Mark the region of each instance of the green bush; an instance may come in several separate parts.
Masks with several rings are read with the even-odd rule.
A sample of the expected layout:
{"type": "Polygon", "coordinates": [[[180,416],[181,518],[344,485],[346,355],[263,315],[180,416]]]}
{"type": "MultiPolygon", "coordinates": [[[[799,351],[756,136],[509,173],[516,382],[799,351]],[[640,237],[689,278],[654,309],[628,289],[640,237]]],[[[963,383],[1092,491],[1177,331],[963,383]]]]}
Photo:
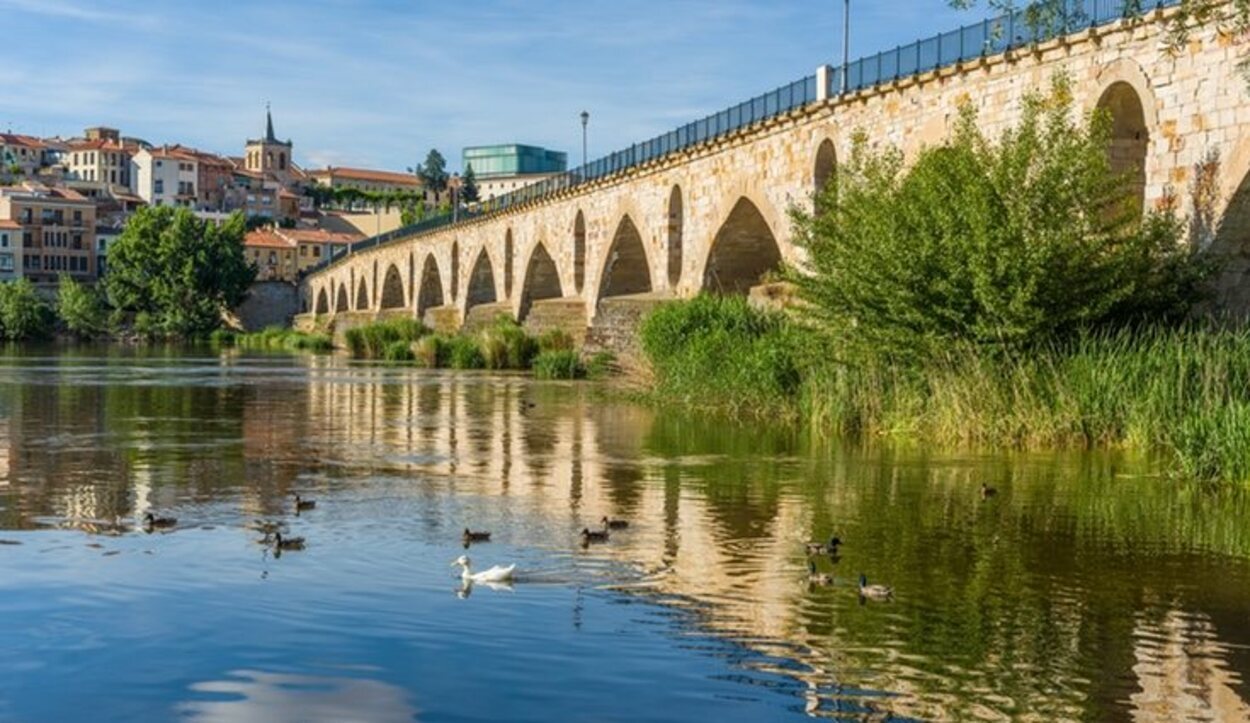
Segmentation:
{"type": "Polygon", "coordinates": [[[67,330],[80,338],[91,338],[103,334],[108,328],[107,314],[103,300],[96,289],[79,283],[69,276],[61,274],[58,287],[57,314],[67,330]]]}
{"type": "Polygon", "coordinates": [[[742,297],[699,296],[694,299],[664,304],[649,315],[641,326],[641,342],[655,372],[656,392],[662,399],[674,398],[694,407],[715,406],[736,414],[785,414],[793,411],[793,402],[800,384],[797,336],[782,314],[755,309],[742,297]]]}
{"type": "Polygon", "coordinates": [[[345,334],[345,340],[352,355],[359,358],[374,359],[382,359],[386,357],[387,351],[396,342],[404,342],[406,346],[428,334],[429,330],[420,322],[414,319],[393,319],[373,323],[350,329],[345,334]]]}
{"type": "Polygon", "coordinates": [[[463,370],[481,369],[485,367],[485,360],[478,344],[475,340],[462,336],[453,336],[448,339],[446,345],[447,365],[454,369],[463,370]]]}
{"type": "Polygon", "coordinates": [[[135,333],[144,338],[149,340],[160,336],[161,332],[158,319],[152,314],[146,311],[141,311],[135,314],[133,321],[133,329],[135,333]]]}
{"type": "Polygon", "coordinates": [[[1130,321],[1171,322],[1185,318],[1213,267],[1191,247],[1180,242],[1183,226],[1169,211],[1144,214],[1129,177],[1115,174],[1109,163],[1110,121],[1103,113],[1077,124],[1067,80],[1059,79],[1048,96],[1027,98],[1021,122],[993,141],[980,134],[971,110],[966,106],[954,136],[944,144],[924,150],[908,165],[897,150],[873,151],[862,135],[836,178],[817,201],[818,214],[794,213],[796,243],[807,251],[808,265],[790,273],[816,326],[835,339],[834,349],[841,357],[890,356],[922,360],[963,342],[1010,351],[1071,337],[1091,328],[1113,328],[1130,321]]]}
{"type": "Polygon", "coordinates": [[[221,339],[222,344],[227,346],[226,340],[241,348],[280,351],[299,351],[328,352],[333,350],[333,342],[330,336],[323,334],[302,332],[277,326],[270,326],[258,332],[228,336],[228,332],[224,332],[220,335],[216,332],[210,336],[210,340],[221,339]]]}
{"type": "Polygon", "coordinates": [[[0,330],[6,340],[27,340],[48,337],[52,332],[54,317],[51,307],[42,299],[33,285],[28,279],[23,278],[10,283],[0,283],[0,330]]]}
{"type": "Polygon", "coordinates": [[[427,368],[442,368],[448,366],[450,362],[448,341],[446,337],[438,334],[430,334],[413,343],[412,348],[415,360],[419,366],[427,368]]]}
{"type": "Polygon", "coordinates": [[[396,340],[387,345],[383,357],[385,361],[392,362],[407,362],[414,361],[416,358],[412,349],[412,342],[401,340],[396,340]]]}
{"type": "Polygon", "coordinates": [[[529,368],[534,356],[538,351],[538,344],[510,317],[501,314],[491,325],[479,333],[478,342],[485,367],[491,369],[508,369],[523,370],[529,368]]]}
{"type": "Polygon", "coordinates": [[[238,341],[238,335],[233,331],[226,329],[217,329],[209,334],[209,341],[213,346],[230,347],[235,346],[238,341]]]}
{"type": "Polygon", "coordinates": [[[541,380],[570,380],[585,377],[585,370],[576,351],[568,350],[558,350],[556,351],[543,351],[534,358],[532,367],[535,378],[541,380]]]}

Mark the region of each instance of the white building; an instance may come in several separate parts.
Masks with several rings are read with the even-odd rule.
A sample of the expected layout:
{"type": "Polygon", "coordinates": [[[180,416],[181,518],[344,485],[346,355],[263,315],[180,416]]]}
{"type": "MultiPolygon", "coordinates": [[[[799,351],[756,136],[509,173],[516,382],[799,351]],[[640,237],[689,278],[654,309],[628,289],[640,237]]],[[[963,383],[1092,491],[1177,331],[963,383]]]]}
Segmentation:
{"type": "Polygon", "coordinates": [[[134,157],[135,192],[150,206],[176,206],[195,207],[197,198],[198,160],[195,155],[178,148],[165,147],[139,150],[134,157]]]}

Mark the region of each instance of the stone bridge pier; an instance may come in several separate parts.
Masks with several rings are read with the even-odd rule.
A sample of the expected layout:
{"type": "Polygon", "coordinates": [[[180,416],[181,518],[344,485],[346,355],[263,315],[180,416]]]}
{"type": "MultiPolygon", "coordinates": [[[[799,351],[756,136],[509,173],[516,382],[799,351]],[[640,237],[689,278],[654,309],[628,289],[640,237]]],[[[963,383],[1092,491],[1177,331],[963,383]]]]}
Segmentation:
{"type": "Polygon", "coordinates": [[[757,121],[710,133],[702,141],[631,164],[593,180],[554,189],[503,209],[435,229],[401,234],[341,256],[301,281],[301,324],[342,323],[393,315],[416,318],[441,331],[472,329],[506,313],[536,333],[559,327],[592,346],[629,352],[637,320],[658,302],[705,293],[746,294],[786,263],[803,264],[787,216],[790,207],[811,208],[814,193],[835,179],[857,133],[876,146],[893,145],[908,157],[948,136],[964,104],[972,104],[985,131],[993,134],[1018,120],[1026,94],[1044,91],[1057,73],[1069,76],[1081,110],[1105,109],[1113,123],[1109,155],[1116,169],[1132,174],[1145,208],[1175,200],[1192,212],[1190,189],[1203,168],[1216,174],[1218,191],[1214,223],[1203,238],[1230,260],[1220,287],[1226,305],[1242,312],[1250,305],[1250,252],[1250,93],[1237,70],[1238,44],[1214,27],[1197,28],[1180,52],[1168,50],[1165,9],[1136,22],[1118,21],[1044,42],[885,81],[838,96],[832,92],[831,69],[821,68],[809,82],[816,90],[811,100],[767,114],[757,121]]]}

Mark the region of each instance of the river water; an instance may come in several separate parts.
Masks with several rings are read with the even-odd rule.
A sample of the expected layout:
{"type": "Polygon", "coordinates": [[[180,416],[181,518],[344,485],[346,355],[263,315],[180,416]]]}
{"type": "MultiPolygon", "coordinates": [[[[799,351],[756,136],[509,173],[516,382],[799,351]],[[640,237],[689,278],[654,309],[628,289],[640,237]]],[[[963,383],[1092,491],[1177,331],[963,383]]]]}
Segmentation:
{"type": "Polygon", "coordinates": [[[440,373],[354,364],[340,358],[104,349],[13,353],[0,359],[0,644],[0,720],[420,721],[787,721],[810,717],[849,720],[1250,720],[1250,494],[1198,488],[1153,473],[1150,461],[1115,454],[937,454],[927,450],[849,447],[780,427],[738,425],[623,402],[592,384],[537,383],[518,376],[440,373]],[[519,577],[511,588],[463,587],[454,568],[465,526],[492,531],[492,541],[467,550],[476,567],[516,563],[519,577]],[[832,585],[808,584],[804,542],[836,533],[844,542],[838,559],[816,558],[832,585]],[[577,532],[606,515],[631,522],[606,543],[582,547],[577,532]],[[307,540],[307,549],[274,554],[257,528],[266,521],[307,540]],[[856,591],[859,572],[896,590],[892,601],[863,600],[856,591]],[[149,511],[179,519],[173,530],[146,533],[139,521],[149,511]],[[317,509],[294,515],[294,492],[317,500],[317,509]],[[980,484],[996,486],[998,495],[982,500],[980,484]]]}

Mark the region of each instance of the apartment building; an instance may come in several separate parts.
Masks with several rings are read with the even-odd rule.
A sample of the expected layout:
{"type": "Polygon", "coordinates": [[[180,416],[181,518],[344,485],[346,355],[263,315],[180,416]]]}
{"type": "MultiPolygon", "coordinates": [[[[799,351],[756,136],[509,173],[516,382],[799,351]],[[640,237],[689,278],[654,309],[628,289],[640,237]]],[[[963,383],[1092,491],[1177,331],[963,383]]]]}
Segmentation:
{"type": "Polygon", "coordinates": [[[40,139],[25,135],[9,133],[0,133],[0,171],[7,175],[14,169],[18,170],[18,175],[33,176],[44,164],[44,153],[47,146],[40,139]]]}
{"type": "Polygon", "coordinates": [[[22,232],[22,226],[15,221],[0,218],[0,281],[10,281],[21,277],[21,258],[22,250],[20,244],[22,232]]]}
{"type": "Polygon", "coordinates": [[[117,129],[99,127],[86,129],[86,138],[68,142],[67,147],[62,153],[62,160],[67,163],[67,178],[79,181],[97,182],[117,186],[132,187],[132,158],[143,146],[135,141],[121,138],[117,129]]]}
{"type": "Polygon", "coordinates": [[[14,252],[14,272],[37,282],[55,282],[60,274],[64,273],[84,281],[92,280],[96,276],[95,249],[96,206],[92,201],[70,189],[27,182],[20,186],[0,188],[0,220],[20,228],[9,230],[10,246],[17,249],[16,236],[20,234],[20,253],[14,252]]]}
{"type": "Polygon", "coordinates": [[[296,243],[278,234],[273,229],[265,228],[249,232],[244,239],[244,248],[245,258],[256,266],[258,272],[256,277],[257,281],[283,281],[294,282],[297,278],[296,255],[296,243]]]}
{"type": "Polygon", "coordinates": [[[151,206],[178,206],[196,208],[198,198],[199,160],[196,154],[177,145],[141,149],[134,156],[135,183],[134,188],[138,196],[151,206]]]}

